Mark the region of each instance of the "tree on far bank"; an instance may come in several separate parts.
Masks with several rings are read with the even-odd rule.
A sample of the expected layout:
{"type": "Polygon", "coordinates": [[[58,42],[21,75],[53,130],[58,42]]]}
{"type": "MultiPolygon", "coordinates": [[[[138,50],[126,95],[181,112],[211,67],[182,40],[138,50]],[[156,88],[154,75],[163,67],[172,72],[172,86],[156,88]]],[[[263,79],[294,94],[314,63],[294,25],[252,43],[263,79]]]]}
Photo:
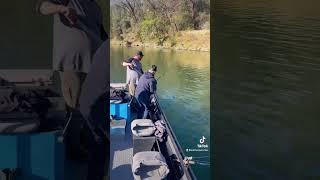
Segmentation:
{"type": "Polygon", "coordinates": [[[129,34],[138,38],[142,41],[145,41],[153,39],[160,45],[179,31],[208,29],[210,20],[210,0],[111,0],[111,33],[112,37],[123,41],[123,36],[129,34]]]}

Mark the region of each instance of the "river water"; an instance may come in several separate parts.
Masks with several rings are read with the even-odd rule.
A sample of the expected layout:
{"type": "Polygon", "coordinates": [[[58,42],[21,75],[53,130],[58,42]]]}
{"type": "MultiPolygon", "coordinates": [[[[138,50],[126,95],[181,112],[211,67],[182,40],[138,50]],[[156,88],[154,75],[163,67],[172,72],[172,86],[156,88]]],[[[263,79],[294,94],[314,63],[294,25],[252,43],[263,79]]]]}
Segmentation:
{"type": "Polygon", "coordinates": [[[216,0],[214,6],[214,32],[213,57],[214,61],[213,92],[214,99],[213,103],[214,149],[214,164],[213,168],[215,179],[320,179],[320,123],[319,119],[320,95],[320,85],[319,81],[320,69],[320,20],[319,1],[309,0],[305,1],[277,0],[216,0]]]}
{"type": "MultiPolygon", "coordinates": [[[[159,76],[157,95],[158,93],[160,103],[179,141],[187,156],[203,157],[197,160],[208,162],[209,158],[209,148],[207,152],[186,152],[186,149],[196,149],[200,139],[203,136],[207,138],[205,143],[209,145],[210,127],[210,53],[206,52],[200,52],[180,51],[153,49],[143,49],[145,56],[141,62],[145,71],[153,64],[158,66],[157,78],[159,76]]],[[[117,46],[111,46],[111,60],[110,64],[111,74],[111,82],[125,82],[125,69],[121,64],[123,60],[135,54],[138,49],[132,48],[128,48],[117,46]]],[[[193,168],[198,179],[210,179],[209,175],[209,167],[205,165],[195,165],[193,168]]]]}

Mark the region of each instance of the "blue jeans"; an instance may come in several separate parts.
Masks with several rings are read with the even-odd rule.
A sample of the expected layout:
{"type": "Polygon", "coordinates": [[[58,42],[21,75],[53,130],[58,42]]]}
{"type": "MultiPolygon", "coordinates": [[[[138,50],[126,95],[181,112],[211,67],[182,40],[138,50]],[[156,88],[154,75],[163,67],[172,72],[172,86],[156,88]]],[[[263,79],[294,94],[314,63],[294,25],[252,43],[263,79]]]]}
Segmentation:
{"type": "Polygon", "coordinates": [[[145,103],[138,100],[139,108],[138,108],[139,110],[137,116],[138,119],[147,119],[150,113],[150,106],[149,106],[145,103]]]}

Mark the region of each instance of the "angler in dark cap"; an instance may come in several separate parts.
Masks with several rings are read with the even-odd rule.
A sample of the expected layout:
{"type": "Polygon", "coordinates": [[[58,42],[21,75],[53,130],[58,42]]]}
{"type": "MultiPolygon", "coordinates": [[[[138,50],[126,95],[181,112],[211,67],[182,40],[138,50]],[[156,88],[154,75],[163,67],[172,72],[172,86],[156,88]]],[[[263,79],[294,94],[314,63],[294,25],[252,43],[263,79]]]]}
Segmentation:
{"type": "Polygon", "coordinates": [[[143,52],[142,51],[138,51],[137,54],[138,55],[142,57],[144,56],[143,52]]]}
{"type": "Polygon", "coordinates": [[[157,67],[156,65],[152,65],[148,72],[144,73],[141,77],[138,84],[135,92],[135,96],[139,103],[138,103],[140,107],[139,108],[138,118],[143,118],[143,119],[147,118],[150,112],[150,105],[152,96],[156,93],[157,87],[157,80],[155,79],[155,75],[157,71],[157,67]]]}
{"type": "Polygon", "coordinates": [[[130,58],[122,63],[123,66],[127,67],[127,74],[126,83],[129,87],[129,92],[131,96],[134,96],[136,87],[138,83],[139,79],[143,73],[141,61],[144,55],[142,51],[138,51],[134,57],[130,58]]]}

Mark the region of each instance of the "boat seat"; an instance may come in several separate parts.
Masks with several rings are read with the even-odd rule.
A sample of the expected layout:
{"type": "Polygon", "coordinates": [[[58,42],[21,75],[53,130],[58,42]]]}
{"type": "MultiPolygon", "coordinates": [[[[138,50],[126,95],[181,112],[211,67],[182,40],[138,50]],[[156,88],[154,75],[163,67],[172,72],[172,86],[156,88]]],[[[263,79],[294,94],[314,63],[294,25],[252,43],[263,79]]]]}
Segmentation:
{"type": "Polygon", "coordinates": [[[153,135],[155,131],[155,126],[152,120],[148,119],[136,119],[132,121],[131,126],[131,130],[133,135],[140,137],[144,137],[153,135]]]}
{"type": "Polygon", "coordinates": [[[135,180],[156,180],[165,179],[169,173],[169,169],[164,157],[163,157],[161,153],[156,151],[145,151],[137,153],[133,156],[132,171],[135,180]]]}

